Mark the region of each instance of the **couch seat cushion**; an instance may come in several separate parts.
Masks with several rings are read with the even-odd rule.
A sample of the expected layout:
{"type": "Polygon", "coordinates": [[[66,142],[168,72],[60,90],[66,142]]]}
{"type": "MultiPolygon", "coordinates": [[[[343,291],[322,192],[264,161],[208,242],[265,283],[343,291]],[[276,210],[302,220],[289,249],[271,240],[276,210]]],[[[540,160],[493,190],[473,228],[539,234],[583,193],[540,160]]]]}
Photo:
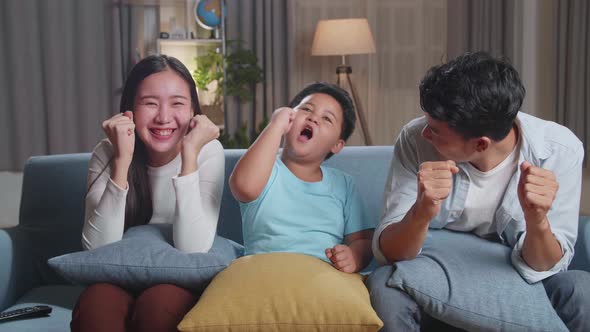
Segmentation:
{"type": "Polygon", "coordinates": [[[0,323],[0,331],[6,331],[21,332],[28,331],[61,332],[70,330],[71,312],[75,305],[79,296],[84,288],[77,286],[71,286],[62,285],[58,286],[47,286],[36,288],[31,290],[18,300],[16,304],[6,309],[8,311],[25,307],[37,305],[48,305],[52,307],[52,313],[47,317],[43,317],[9,321],[4,323],[0,323]]]}

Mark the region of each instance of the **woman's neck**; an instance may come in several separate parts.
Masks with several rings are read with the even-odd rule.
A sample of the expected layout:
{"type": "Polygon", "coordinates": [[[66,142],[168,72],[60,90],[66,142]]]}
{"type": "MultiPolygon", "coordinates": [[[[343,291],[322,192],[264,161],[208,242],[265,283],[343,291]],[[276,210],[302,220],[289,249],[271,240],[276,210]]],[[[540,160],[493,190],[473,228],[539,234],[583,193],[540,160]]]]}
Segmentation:
{"type": "Polygon", "coordinates": [[[149,152],[148,153],[148,166],[153,167],[160,167],[165,165],[169,163],[177,157],[180,152],[180,146],[169,151],[159,153],[149,152]]]}

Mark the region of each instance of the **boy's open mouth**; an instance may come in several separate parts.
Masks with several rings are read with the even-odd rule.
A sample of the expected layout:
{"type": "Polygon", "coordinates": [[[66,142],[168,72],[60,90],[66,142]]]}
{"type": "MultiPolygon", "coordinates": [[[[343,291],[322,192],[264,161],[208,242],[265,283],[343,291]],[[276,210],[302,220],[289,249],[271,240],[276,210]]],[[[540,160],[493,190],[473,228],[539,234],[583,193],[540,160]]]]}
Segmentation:
{"type": "Polygon", "coordinates": [[[309,126],[306,126],[301,132],[299,137],[300,139],[305,141],[310,140],[313,136],[313,128],[309,126]]]}

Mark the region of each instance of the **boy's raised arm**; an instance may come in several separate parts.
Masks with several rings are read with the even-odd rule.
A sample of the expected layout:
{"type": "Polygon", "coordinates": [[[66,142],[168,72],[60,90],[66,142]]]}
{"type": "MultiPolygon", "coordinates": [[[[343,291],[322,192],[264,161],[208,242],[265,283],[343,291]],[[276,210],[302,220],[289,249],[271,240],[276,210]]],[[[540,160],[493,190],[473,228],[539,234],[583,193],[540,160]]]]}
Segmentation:
{"type": "Polygon", "coordinates": [[[290,129],[296,110],[286,107],[275,110],[269,124],[238,162],[235,167],[229,179],[229,186],[234,197],[241,202],[249,202],[255,200],[262,192],[271,174],[272,170],[280,145],[282,136],[290,129]]]}

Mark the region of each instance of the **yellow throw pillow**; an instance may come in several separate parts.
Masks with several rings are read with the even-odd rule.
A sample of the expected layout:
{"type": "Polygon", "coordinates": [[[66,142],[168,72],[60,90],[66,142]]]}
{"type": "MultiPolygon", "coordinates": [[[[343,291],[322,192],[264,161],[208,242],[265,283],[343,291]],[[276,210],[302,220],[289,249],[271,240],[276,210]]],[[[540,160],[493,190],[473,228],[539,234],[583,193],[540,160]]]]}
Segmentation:
{"type": "Polygon", "coordinates": [[[272,253],[247,256],[237,259],[227,268],[215,277],[196,304],[177,327],[181,331],[348,331],[377,331],[384,325],[371,306],[369,295],[361,275],[344,273],[337,270],[329,264],[311,256],[291,253],[272,253]]]}

